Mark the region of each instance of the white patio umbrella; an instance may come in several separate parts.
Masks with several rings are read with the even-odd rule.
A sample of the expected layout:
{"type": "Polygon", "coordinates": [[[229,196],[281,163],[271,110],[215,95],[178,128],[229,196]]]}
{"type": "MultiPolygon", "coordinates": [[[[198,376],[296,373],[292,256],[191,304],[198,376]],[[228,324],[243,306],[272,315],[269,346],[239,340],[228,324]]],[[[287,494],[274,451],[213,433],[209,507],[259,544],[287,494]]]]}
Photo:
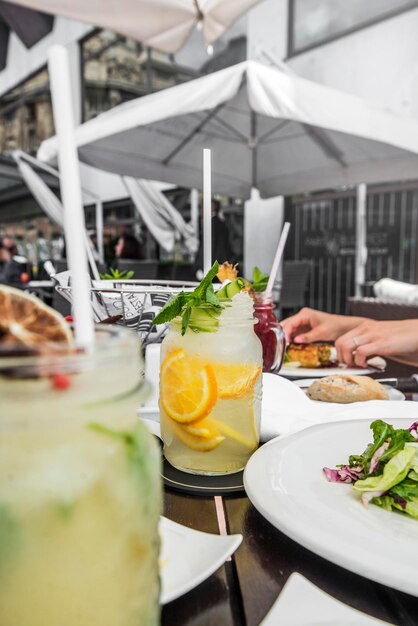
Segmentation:
{"type": "Polygon", "coordinates": [[[168,53],[174,53],[183,46],[194,27],[200,23],[203,30],[204,39],[207,45],[217,40],[237,19],[261,0],[117,0],[88,1],[84,0],[5,0],[11,3],[48,13],[60,15],[112,30],[140,41],[145,44],[168,53]]]}
{"type": "MultiPolygon", "coordinates": [[[[258,188],[262,198],[354,184],[413,178],[418,174],[418,122],[389,113],[381,106],[252,61],[248,61],[201,78],[123,104],[78,127],[75,134],[80,159],[93,166],[123,175],[159,180],[191,188],[202,186],[202,147],[212,148],[212,192],[248,198],[252,187],[258,188]]],[[[43,161],[54,161],[57,153],[57,139],[51,138],[41,145],[38,156],[43,161]]]]}

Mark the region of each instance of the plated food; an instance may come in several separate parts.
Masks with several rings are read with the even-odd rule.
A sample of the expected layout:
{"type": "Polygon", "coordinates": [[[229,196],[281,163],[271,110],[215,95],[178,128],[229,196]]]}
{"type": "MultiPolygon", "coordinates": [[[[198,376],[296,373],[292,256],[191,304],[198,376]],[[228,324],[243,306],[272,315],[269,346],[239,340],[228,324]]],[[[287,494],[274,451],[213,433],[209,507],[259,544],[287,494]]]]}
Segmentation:
{"type": "Polygon", "coordinates": [[[332,344],[326,343],[303,343],[299,344],[291,343],[287,345],[285,362],[290,363],[294,366],[299,365],[300,367],[313,368],[329,367],[338,365],[338,362],[335,348],[332,344]]]}
{"type": "Polygon", "coordinates": [[[399,511],[418,519],[418,422],[414,422],[409,428],[395,428],[391,425],[381,420],[376,420],[369,425],[373,433],[373,440],[360,455],[353,454],[349,456],[348,463],[344,465],[338,465],[336,469],[323,468],[326,477],[329,482],[346,483],[351,483],[356,494],[360,496],[362,504],[366,506],[370,502],[388,511],[399,511]]]}
{"type": "Polygon", "coordinates": [[[340,374],[330,375],[314,381],[308,388],[306,392],[309,398],[325,402],[348,403],[372,400],[389,400],[389,393],[385,387],[375,380],[367,376],[351,376],[340,374]]]}
{"type": "Polygon", "coordinates": [[[360,368],[356,366],[351,367],[339,362],[335,346],[331,343],[327,342],[318,342],[314,343],[303,343],[299,344],[293,343],[288,344],[283,366],[279,374],[290,379],[297,379],[302,377],[319,378],[335,374],[339,374],[343,372],[347,375],[362,375],[369,374],[377,370],[382,372],[386,369],[386,364],[385,360],[378,356],[368,359],[366,368],[360,368]]]}
{"type": "MultiPolygon", "coordinates": [[[[244,473],[244,483],[247,494],[254,506],[277,528],[298,543],[330,561],[358,574],[418,597],[418,580],[416,575],[418,558],[417,520],[400,512],[389,512],[380,506],[363,507],[350,484],[332,484],[321,476],[323,467],[335,468],[338,464],[345,461],[354,452],[362,452],[370,438],[370,425],[373,420],[358,419],[357,410],[352,406],[352,419],[316,425],[285,437],[278,437],[260,447],[251,458],[244,473]]],[[[395,431],[401,429],[408,430],[414,420],[418,419],[418,408],[414,402],[401,410],[403,414],[409,413],[408,419],[400,419],[395,407],[389,403],[382,404],[393,412],[389,420],[395,431]]]]}

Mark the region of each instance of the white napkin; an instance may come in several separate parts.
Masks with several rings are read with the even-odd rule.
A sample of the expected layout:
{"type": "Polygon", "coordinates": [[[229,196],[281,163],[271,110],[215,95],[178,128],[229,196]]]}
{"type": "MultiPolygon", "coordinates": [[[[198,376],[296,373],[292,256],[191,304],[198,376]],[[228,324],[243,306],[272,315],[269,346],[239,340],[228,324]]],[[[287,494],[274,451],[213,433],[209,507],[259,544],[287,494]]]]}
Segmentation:
{"type": "Polygon", "coordinates": [[[282,434],[287,434],[315,424],[348,419],[374,419],[409,418],[413,420],[418,420],[418,402],[406,401],[390,401],[378,400],[345,404],[316,402],[309,399],[305,392],[292,382],[275,374],[263,374],[263,392],[261,434],[261,440],[266,441],[282,434]]]}
{"type": "Polygon", "coordinates": [[[373,287],[374,294],[379,298],[397,303],[414,304],[418,304],[418,285],[398,281],[388,278],[383,278],[375,283],[373,287]]]}
{"type": "Polygon", "coordinates": [[[145,379],[151,384],[152,392],[147,401],[145,406],[158,408],[159,392],[159,380],[160,354],[161,344],[150,344],[146,346],[145,355],[145,379]]]}
{"type": "Polygon", "coordinates": [[[260,626],[277,626],[281,624],[289,626],[389,626],[388,623],[367,615],[342,603],[326,593],[298,573],[293,573],[287,581],[278,598],[260,626]]]}

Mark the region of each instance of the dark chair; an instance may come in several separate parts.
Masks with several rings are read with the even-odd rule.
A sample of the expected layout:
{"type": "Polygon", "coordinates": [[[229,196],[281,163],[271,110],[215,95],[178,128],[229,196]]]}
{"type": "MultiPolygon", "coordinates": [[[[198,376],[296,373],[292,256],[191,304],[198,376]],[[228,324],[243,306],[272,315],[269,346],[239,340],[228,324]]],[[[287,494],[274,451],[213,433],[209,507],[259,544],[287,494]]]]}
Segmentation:
{"type": "Polygon", "coordinates": [[[61,259],[57,260],[52,260],[52,263],[55,268],[57,274],[68,270],[68,264],[66,259],[61,259]]]}
{"type": "Polygon", "coordinates": [[[121,271],[134,271],[133,279],[156,279],[158,270],[158,261],[154,260],[143,260],[121,259],[117,259],[117,268],[121,271]]]}
{"type": "Polygon", "coordinates": [[[278,303],[281,317],[287,316],[306,305],[306,293],[311,267],[311,261],[285,261],[283,267],[282,286],[278,303]]]}
{"type": "Polygon", "coordinates": [[[64,316],[71,315],[71,303],[66,300],[55,288],[52,293],[52,302],[51,304],[53,308],[64,316]]]}
{"type": "Polygon", "coordinates": [[[177,263],[174,265],[173,280],[182,281],[195,281],[196,277],[193,271],[193,265],[190,263],[177,263]]]}

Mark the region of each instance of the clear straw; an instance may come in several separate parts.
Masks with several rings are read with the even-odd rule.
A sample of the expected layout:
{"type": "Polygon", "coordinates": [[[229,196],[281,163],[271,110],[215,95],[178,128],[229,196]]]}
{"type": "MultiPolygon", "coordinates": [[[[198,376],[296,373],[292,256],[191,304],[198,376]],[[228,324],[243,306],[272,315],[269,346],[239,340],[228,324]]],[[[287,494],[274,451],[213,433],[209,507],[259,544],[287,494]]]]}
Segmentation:
{"type": "Polygon", "coordinates": [[[93,345],[94,339],[94,330],[92,310],[90,302],[90,289],[85,240],[85,224],[78,158],[75,144],[73,106],[68,53],[65,47],[60,45],[53,45],[48,52],[48,64],[55,126],[58,142],[58,159],[61,176],[60,182],[61,194],[64,207],[64,227],[68,264],[71,274],[76,346],[86,349],[93,345]]]}
{"type": "Polygon", "coordinates": [[[212,203],[211,180],[211,149],[204,149],[203,152],[203,271],[205,276],[212,266],[212,224],[211,220],[212,214],[212,203]]]}
{"type": "Polygon", "coordinates": [[[288,235],[291,224],[289,222],[285,222],[281,234],[276,252],[272,266],[267,286],[265,294],[267,298],[272,296],[272,294],[275,280],[282,261],[283,257],[284,250],[288,235]]]}

